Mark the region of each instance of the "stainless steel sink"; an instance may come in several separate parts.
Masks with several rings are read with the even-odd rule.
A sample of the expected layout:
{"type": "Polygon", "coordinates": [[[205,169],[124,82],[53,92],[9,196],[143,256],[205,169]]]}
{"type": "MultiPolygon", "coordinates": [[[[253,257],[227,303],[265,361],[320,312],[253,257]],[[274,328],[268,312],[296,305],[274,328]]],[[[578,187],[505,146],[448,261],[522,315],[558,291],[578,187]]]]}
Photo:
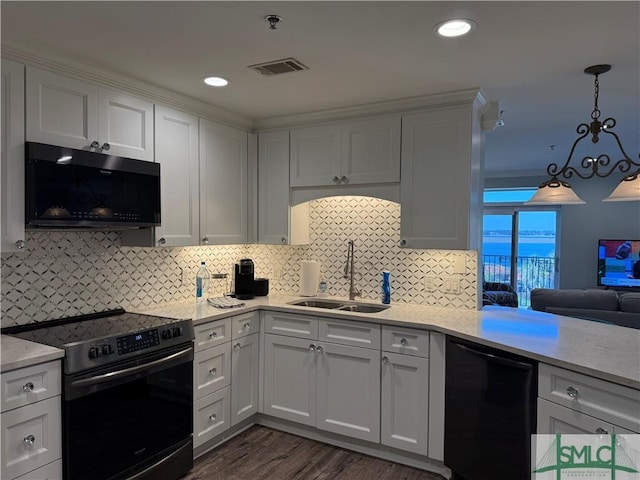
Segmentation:
{"type": "Polygon", "coordinates": [[[340,310],[353,312],[366,313],[377,313],[385,310],[390,307],[388,306],[367,305],[363,304],[347,304],[349,305],[344,305],[338,308],[340,310]]]}
{"type": "Polygon", "coordinates": [[[301,300],[290,302],[291,305],[301,306],[325,309],[334,309],[353,312],[364,313],[377,313],[389,308],[389,305],[376,305],[360,303],[346,302],[331,300],[325,300],[309,299],[307,300],[301,300]]]}

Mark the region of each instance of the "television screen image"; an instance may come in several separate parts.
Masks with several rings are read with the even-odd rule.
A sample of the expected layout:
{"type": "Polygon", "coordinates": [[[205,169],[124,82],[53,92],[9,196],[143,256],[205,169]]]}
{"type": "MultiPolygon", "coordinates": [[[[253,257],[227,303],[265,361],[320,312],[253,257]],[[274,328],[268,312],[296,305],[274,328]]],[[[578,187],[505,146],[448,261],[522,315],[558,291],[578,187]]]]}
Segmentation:
{"type": "Polygon", "coordinates": [[[598,246],[598,277],[597,282],[598,286],[621,287],[640,287],[640,240],[606,240],[600,239],[598,246]]]}

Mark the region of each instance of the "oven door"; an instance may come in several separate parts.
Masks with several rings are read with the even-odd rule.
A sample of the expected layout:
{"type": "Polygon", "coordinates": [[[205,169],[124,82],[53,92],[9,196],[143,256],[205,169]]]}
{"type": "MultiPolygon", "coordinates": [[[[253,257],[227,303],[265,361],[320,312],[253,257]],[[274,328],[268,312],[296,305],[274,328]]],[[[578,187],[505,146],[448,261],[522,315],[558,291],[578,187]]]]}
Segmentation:
{"type": "Polygon", "coordinates": [[[178,478],[192,467],[193,363],[193,345],[189,343],[91,371],[66,376],[63,397],[63,464],[65,480],[108,480],[123,479],[178,478]]]}

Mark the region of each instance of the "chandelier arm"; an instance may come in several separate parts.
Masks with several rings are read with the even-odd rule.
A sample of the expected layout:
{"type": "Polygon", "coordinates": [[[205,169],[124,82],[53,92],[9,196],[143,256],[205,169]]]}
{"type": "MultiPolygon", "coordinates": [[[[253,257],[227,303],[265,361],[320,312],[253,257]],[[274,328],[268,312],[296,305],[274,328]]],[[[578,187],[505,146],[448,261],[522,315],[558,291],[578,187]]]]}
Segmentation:
{"type": "Polygon", "coordinates": [[[547,167],[547,173],[552,177],[560,175],[568,179],[572,177],[574,173],[578,174],[581,178],[585,178],[578,171],[573,168],[568,166],[573,156],[573,154],[578,143],[588,135],[590,131],[590,127],[585,123],[577,125],[576,131],[580,136],[575,140],[572,146],[568,157],[564,164],[560,169],[556,163],[550,163],[547,167]]]}
{"type": "MultiPolygon", "coordinates": [[[[617,134],[610,130],[615,124],[615,119],[609,118],[602,123],[608,127],[603,129],[603,132],[609,135],[612,135],[622,154],[624,158],[620,161],[624,161],[629,164],[629,168],[623,171],[628,171],[632,165],[640,168],[640,162],[634,162],[631,158],[627,153],[622,145],[620,140],[617,134]],[[611,121],[613,123],[607,123],[611,121]]],[[[639,161],[640,159],[640,153],[639,155],[639,161]]]]}

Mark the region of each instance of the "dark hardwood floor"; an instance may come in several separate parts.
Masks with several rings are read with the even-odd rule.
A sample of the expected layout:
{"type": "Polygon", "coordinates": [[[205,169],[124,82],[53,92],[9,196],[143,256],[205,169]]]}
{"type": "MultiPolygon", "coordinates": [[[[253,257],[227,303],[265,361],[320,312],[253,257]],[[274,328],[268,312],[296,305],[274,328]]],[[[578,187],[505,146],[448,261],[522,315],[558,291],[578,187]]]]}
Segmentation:
{"type": "Polygon", "coordinates": [[[366,480],[443,480],[442,476],[360,454],[261,426],[253,426],[221,446],[197,459],[191,472],[180,480],[366,480]]]}

